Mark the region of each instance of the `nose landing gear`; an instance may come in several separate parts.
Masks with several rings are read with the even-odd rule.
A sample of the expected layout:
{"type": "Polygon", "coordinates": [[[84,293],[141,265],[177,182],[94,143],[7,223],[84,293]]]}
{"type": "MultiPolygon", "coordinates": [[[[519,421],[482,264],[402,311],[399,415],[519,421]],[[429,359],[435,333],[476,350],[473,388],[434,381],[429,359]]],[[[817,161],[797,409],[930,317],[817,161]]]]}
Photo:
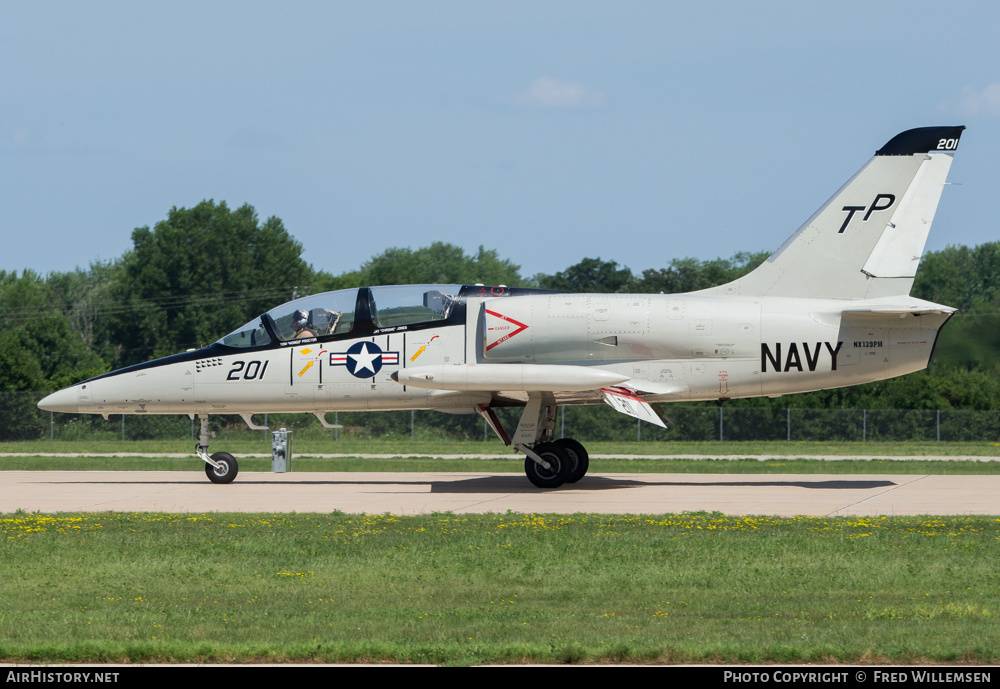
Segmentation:
{"type": "Polygon", "coordinates": [[[205,462],[205,472],[210,481],[217,484],[227,484],[232,482],[238,474],[238,462],[231,454],[224,452],[218,452],[209,456],[207,453],[209,441],[208,416],[199,414],[200,427],[199,442],[195,448],[195,455],[205,462]]]}
{"type": "Polygon", "coordinates": [[[231,483],[236,477],[238,473],[238,462],[231,454],[224,452],[219,452],[211,455],[211,459],[215,461],[216,465],[206,463],[205,468],[207,477],[214,483],[222,484],[231,483]]]}

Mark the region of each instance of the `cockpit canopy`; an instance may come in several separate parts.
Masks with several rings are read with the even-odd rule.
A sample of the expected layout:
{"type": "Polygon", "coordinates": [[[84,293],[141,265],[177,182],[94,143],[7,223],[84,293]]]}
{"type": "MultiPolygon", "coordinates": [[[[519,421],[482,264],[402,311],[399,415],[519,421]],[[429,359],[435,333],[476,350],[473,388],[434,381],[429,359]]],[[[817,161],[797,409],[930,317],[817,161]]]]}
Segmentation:
{"type": "Polygon", "coordinates": [[[222,338],[216,344],[238,348],[257,347],[295,340],[346,335],[361,336],[389,328],[406,328],[437,324],[448,319],[452,315],[454,306],[460,302],[461,285],[405,285],[355,288],[311,295],[278,306],[222,338]]]}

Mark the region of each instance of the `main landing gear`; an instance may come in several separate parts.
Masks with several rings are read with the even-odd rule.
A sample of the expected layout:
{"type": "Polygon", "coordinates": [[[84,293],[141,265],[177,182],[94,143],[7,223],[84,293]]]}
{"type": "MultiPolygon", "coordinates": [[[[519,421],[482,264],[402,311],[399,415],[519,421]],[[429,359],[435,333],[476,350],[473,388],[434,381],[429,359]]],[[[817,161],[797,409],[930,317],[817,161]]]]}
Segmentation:
{"type": "Polygon", "coordinates": [[[556,488],[567,483],[575,483],[584,477],[589,467],[589,456],[583,445],[575,440],[567,438],[553,440],[557,409],[553,399],[544,400],[540,397],[529,397],[513,438],[507,434],[493,410],[485,405],[477,405],[477,411],[505,444],[525,454],[525,474],[531,483],[540,488],[556,488]]]}
{"type": "Polygon", "coordinates": [[[529,451],[525,448],[519,448],[526,453],[525,464],[525,472],[529,481],[539,488],[555,488],[565,483],[575,483],[585,475],[589,467],[589,457],[582,445],[573,439],[564,438],[555,441],[537,444],[529,451]],[[531,455],[536,455],[538,459],[531,455]]]}
{"type": "Polygon", "coordinates": [[[195,448],[195,455],[205,462],[205,469],[207,477],[214,483],[221,484],[231,483],[236,477],[238,473],[238,462],[231,454],[224,452],[218,452],[209,456],[207,453],[209,441],[208,416],[199,414],[200,428],[199,441],[195,448]]]}

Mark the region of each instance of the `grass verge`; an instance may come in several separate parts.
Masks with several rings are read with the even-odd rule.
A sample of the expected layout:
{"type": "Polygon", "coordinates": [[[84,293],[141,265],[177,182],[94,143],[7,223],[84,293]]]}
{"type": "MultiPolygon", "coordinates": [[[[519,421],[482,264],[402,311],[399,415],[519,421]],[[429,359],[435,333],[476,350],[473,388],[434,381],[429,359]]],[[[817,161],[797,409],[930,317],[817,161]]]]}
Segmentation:
{"type": "Polygon", "coordinates": [[[0,517],[0,659],[5,661],[196,662],[390,661],[471,664],[490,662],[755,662],[992,663],[1000,661],[1000,592],[995,564],[1000,556],[1000,519],[981,517],[815,518],[741,518],[707,514],[618,516],[600,515],[431,515],[415,517],[299,514],[18,514],[0,517]]]}
{"type": "MultiPolygon", "coordinates": [[[[612,454],[632,456],[628,459],[590,459],[592,473],[869,474],[1000,474],[1000,462],[968,460],[895,460],[886,458],[905,456],[1000,457],[1000,444],[987,442],[969,443],[905,442],[894,443],[748,442],[631,443],[592,443],[586,445],[591,455],[612,454]],[[665,459],[652,456],[669,454],[726,457],[776,455],[776,459],[665,459]],[[833,461],[801,458],[815,455],[866,456],[874,459],[844,459],[833,461]]],[[[307,442],[294,442],[293,471],[339,472],[368,471],[523,473],[523,458],[499,443],[450,441],[434,442],[385,439],[351,440],[323,443],[311,436],[307,442]],[[497,454],[505,457],[488,459],[425,457],[363,458],[359,457],[326,458],[305,456],[309,453],[458,455],[463,454],[497,454]]],[[[0,470],[112,470],[201,471],[204,465],[190,454],[191,444],[174,441],[133,441],[127,442],[35,441],[0,444],[2,453],[183,453],[184,457],[52,457],[12,456],[0,457],[0,470]]],[[[236,455],[242,471],[270,471],[270,458],[248,457],[244,453],[270,454],[270,445],[243,438],[213,442],[213,451],[224,449],[236,455]]]]}

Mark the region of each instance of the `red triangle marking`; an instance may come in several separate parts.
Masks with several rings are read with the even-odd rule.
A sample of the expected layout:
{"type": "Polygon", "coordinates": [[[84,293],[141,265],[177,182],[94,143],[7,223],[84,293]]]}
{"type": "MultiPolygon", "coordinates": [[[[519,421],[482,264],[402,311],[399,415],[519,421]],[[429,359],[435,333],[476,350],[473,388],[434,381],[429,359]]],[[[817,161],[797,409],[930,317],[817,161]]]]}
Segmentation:
{"type": "MultiPolygon", "coordinates": [[[[488,351],[496,346],[513,337],[528,328],[528,325],[496,312],[486,309],[485,313],[517,326],[516,330],[505,334],[494,342],[487,344],[486,351],[488,351]]],[[[487,327],[487,331],[496,329],[487,327]]]]}

